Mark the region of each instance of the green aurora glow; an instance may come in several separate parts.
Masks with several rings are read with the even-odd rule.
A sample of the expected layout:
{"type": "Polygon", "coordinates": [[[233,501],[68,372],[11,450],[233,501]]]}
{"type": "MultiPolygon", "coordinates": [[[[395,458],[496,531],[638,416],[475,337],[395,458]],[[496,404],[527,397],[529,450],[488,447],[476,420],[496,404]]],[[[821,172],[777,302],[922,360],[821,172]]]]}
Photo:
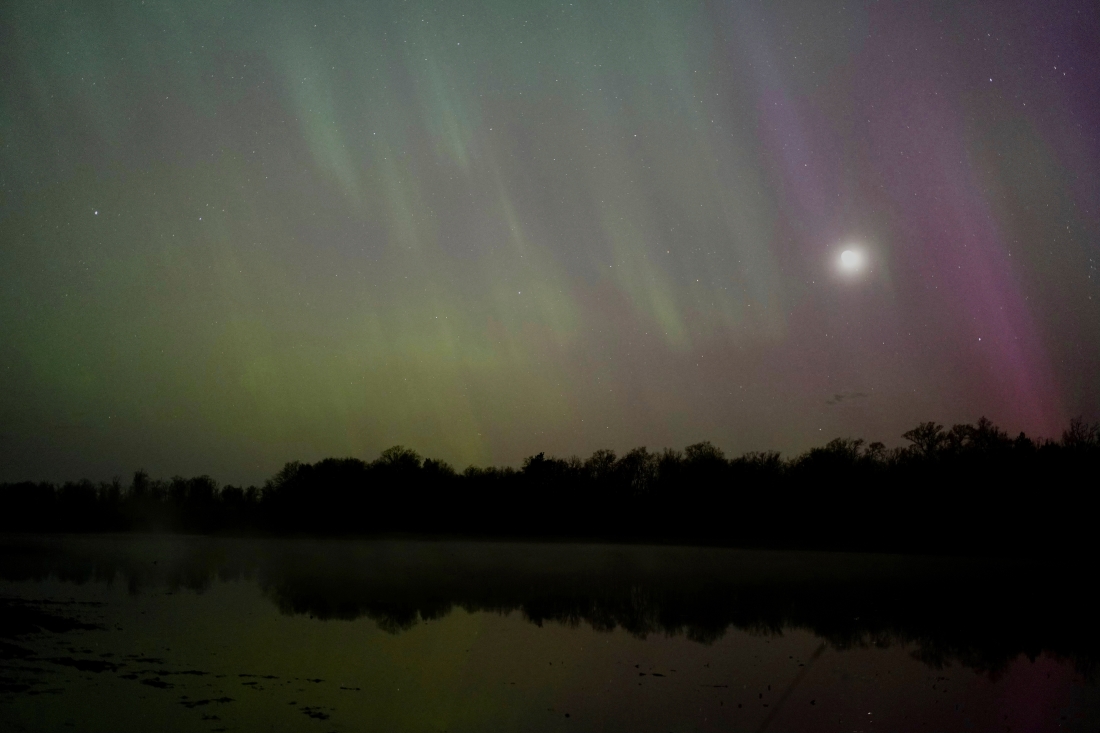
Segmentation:
{"type": "Polygon", "coordinates": [[[1098,79],[1097,10],[1084,3],[1055,2],[1041,24],[999,2],[878,8],[874,3],[498,2],[208,2],[8,3],[0,17],[0,479],[105,477],[143,467],[156,475],[209,473],[225,481],[259,481],[287,460],[349,454],[369,459],[396,442],[457,464],[516,463],[526,454],[676,446],[708,438],[728,451],[800,450],[841,434],[891,441],[918,420],[971,421],[982,413],[1008,428],[1052,436],[1071,416],[1100,411],[1100,360],[1098,103],[1087,99],[1098,79]],[[831,263],[852,240],[868,248],[873,266],[858,282],[842,281],[831,263]]]}

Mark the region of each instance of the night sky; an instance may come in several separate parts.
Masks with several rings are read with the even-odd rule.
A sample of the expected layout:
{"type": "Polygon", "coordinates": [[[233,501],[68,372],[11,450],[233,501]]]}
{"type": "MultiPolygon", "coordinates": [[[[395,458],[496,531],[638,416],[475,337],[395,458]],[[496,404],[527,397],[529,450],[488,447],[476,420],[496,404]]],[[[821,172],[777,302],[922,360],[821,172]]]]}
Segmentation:
{"type": "Polygon", "coordinates": [[[0,479],[110,478],[142,467],[156,475],[208,473],[223,481],[259,482],[288,460],[353,455],[369,460],[396,442],[456,464],[516,464],[533,452],[586,455],[598,448],[673,447],[708,439],[730,454],[767,449],[797,452],[842,435],[899,444],[901,432],[921,421],[972,422],[983,414],[1010,431],[1055,438],[1072,416],[1100,417],[1100,7],[1093,2],[505,2],[6,2],[0,12],[0,479]]]}

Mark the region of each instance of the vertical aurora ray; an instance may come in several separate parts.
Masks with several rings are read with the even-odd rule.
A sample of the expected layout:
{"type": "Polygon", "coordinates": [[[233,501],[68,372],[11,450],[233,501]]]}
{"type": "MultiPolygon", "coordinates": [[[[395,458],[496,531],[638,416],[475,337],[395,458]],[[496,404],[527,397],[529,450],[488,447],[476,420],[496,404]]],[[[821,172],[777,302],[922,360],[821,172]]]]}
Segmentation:
{"type": "Polygon", "coordinates": [[[1010,429],[1052,435],[1072,416],[1100,411],[1100,199],[1097,10],[1069,0],[1052,4],[820,3],[338,3],[152,2],[136,6],[12,3],[3,10],[0,93],[0,371],[8,386],[0,395],[2,478],[108,476],[142,466],[158,474],[210,472],[227,481],[258,481],[287,459],[349,454],[367,457],[396,442],[457,463],[515,463],[529,453],[678,445],[709,438],[727,450],[799,450],[839,434],[890,440],[918,420],[971,421],[983,413],[1010,429]],[[839,278],[832,267],[841,247],[855,240],[867,249],[871,268],[861,279],[839,278]]]}

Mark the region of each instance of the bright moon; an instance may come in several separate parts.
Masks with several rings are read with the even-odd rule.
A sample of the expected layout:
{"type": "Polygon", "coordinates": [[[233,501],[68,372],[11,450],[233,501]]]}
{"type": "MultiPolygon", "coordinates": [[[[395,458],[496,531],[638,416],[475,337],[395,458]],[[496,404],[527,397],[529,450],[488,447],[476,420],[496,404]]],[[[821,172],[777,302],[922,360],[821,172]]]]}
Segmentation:
{"type": "Polygon", "coordinates": [[[861,253],[855,250],[847,249],[842,252],[840,256],[840,264],[842,269],[848,272],[856,272],[862,269],[864,259],[861,253]]]}

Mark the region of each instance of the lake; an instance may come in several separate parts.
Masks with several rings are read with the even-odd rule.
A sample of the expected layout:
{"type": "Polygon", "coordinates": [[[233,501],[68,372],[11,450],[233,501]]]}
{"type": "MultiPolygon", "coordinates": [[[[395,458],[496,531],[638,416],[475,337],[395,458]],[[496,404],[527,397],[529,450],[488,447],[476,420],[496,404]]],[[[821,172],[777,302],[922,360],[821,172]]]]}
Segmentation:
{"type": "Polygon", "coordinates": [[[0,537],[0,727],[5,731],[638,731],[1100,731],[1100,693],[1094,677],[1100,655],[1090,563],[608,545],[382,540],[241,539],[160,535],[11,536],[0,537]]]}

